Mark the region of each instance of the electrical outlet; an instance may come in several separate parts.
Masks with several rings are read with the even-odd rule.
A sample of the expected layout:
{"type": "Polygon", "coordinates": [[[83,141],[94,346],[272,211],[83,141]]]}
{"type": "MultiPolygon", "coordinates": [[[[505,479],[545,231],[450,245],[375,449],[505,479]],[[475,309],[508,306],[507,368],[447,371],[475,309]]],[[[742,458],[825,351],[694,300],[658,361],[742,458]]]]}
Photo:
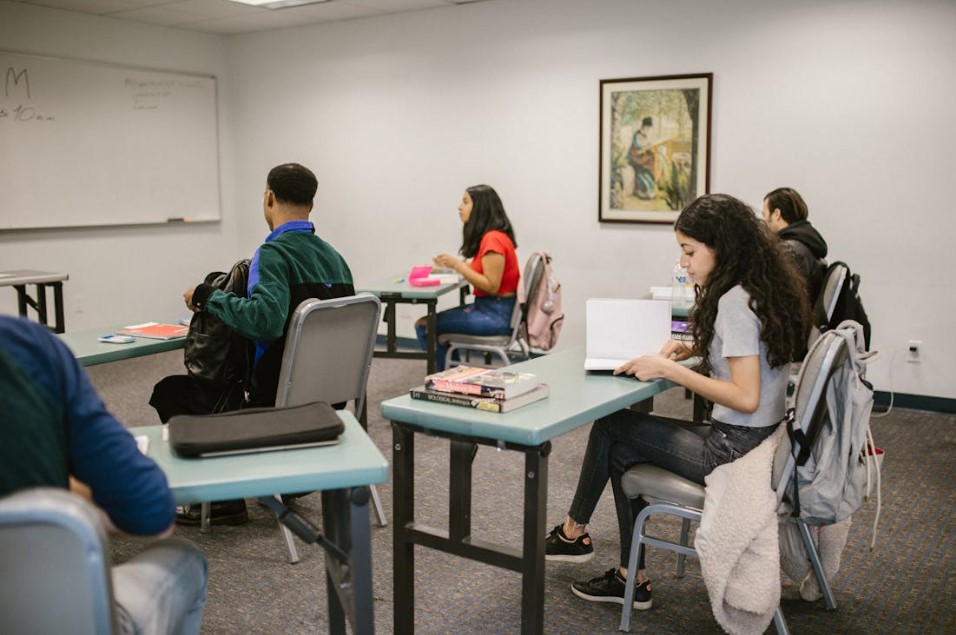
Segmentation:
{"type": "Polygon", "coordinates": [[[921,361],[920,354],[920,350],[922,342],[918,340],[909,340],[907,344],[907,361],[911,363],[918,363],[921,361]]]}

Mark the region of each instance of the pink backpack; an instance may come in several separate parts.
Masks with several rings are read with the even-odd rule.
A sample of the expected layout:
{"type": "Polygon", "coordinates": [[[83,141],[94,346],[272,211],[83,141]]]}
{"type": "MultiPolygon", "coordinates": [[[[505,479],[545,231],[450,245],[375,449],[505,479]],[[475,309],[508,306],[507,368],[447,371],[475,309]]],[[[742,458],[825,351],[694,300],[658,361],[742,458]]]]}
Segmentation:
{"type": "Polygon", "coordinates": [[[522,336],[533,349],[547,351],[556,345],[564,317],[561,304],[561,285],[554,277],[551,263],[552,259],[547,251],[536,251],[529,257],[524,270],[526,278],[523,285],[518,286],[525,298],[521,298],[523,311],[522,336]]]}

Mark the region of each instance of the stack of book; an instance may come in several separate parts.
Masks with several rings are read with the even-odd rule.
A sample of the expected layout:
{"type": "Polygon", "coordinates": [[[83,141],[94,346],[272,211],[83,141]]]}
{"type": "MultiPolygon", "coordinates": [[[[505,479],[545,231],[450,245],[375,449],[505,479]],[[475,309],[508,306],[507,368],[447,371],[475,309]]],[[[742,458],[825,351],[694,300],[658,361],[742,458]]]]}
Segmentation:
{"type": "Polygon", "coordinates": [[[546,398],[549,393],[548,385],[540,382],[533,373],[519,373],[495,369],[476,368],[463,365],[426,376],[424,385],[412,389],[409,394],[413,399],[417,399],[467,407],[498,413],[505,413],[520,407],[546,398]]]}

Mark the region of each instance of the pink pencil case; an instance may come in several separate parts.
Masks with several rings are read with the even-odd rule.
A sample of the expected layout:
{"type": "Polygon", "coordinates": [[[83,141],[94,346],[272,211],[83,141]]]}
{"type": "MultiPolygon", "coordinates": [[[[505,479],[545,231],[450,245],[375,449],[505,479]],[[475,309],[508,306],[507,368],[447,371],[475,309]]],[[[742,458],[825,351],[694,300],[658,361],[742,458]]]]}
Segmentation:
{"type": "Polygon", "coordinates": [[[408,283],[412,286],[422,287],[429,286],[434,286],[440,284],[440,280],[436,278],[430,278],[428,277],[432,269],[432,265],[422,265],[420,266],[413,266],[408,277],[408,283]]]}

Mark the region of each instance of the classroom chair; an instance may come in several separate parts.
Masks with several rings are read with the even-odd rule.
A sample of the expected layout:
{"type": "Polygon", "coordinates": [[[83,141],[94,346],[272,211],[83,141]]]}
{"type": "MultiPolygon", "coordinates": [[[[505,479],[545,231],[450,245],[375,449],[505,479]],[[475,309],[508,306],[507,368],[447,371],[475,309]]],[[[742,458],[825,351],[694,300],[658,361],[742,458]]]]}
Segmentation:
{"type": "MultiPolygon", "coordinates": [[[[696,550],[688,544],[689,523],[693,521],[699,524],[705,496],[705,487],[652,464],[639,464],[629,469],[622,477],[622,489],[631,499],[641,495],[649,504],[638,514],[633,530],[631,556],[628,565],[629,576],[626,586],[620,629],[629,633],[631,608],[636,577],[638,552],[642,545],[667,549],[678,553],[677,576],[683,576],[684,556],[697,556],[696,550]],[[682,522],[679,543],[648,534],[647,520],[654,513],[680,518],[682,522]]],[[[808,444],[815,444],[826,410],[826,388],[834,373],[847,354],[845,340],[833,332],[826,332],[821,336],[827,340],[812,349],[805,360],[797,384],[793,402],[795,422],[805,432],[808,444]]],[[[793,448],[788,436],[784,435],[777,448],[774,458],[771,485],[775,491],[778,506],[782,504],[796,468],[793,448]]],[[[796,519],[805,547],[828,608],[833,609],[836,605],[807,525],[802,519],[796,519]]],[[[775,609],[773,621],[778,633],[782,635],[789,632],[780,606],[775,609]]]]}
{"type": "MultiPolygon", "coordinates": [[[[381,311],[380,300],[369,292],[356,295],[325,300],[309,299],[302,302],[296,309],[290,321],[281,365],[275,407],[294,406],[319,401],[335,404],[353,402],[355,417],[365,425],[366,389],[381,311]]],[[[290,529],[279,523],[286,546],[288,563],[295,563],[299,559],[290,529]]],[[[381,525],[386,525],[386,519],[377,490],[374,485],[369,488],[374,509],[381,525]]],[[[208,503],[203,503],[203,516],[207,513],[208,503]]]]}
{"type": "Polygon", "coordinates": [[[70,633],[74,635],[109,635],[117,631],[114,612],[108,539],[99,515],[87,502],[65,490],[54,488],[35,488],[14,493],[0,500],[0,560],[2,564],[4,589],[0,595],[1,631],[8,633],[70,633]]]}

